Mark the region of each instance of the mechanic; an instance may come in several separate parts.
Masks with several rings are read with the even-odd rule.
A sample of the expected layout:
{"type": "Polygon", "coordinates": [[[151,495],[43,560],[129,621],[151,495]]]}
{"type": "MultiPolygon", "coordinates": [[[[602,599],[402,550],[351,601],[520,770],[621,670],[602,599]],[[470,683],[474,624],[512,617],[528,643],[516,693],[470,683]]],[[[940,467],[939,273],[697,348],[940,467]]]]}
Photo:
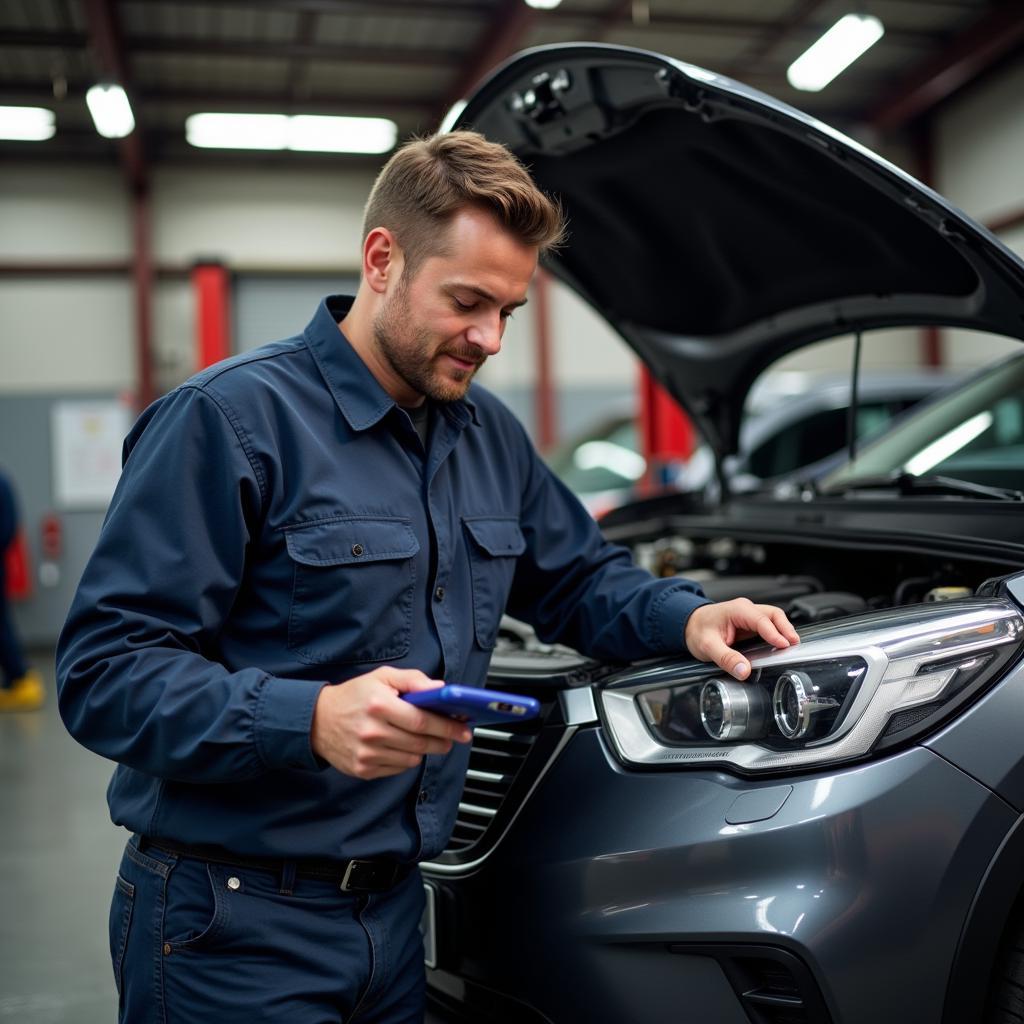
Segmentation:
{"type": "Polygon", "coordinates": [[[454,823],[472,736],[466,725],[407,705],[399,695],[452,682],[483,686],[503,610],[532,624],[543,640],[563,642],[594,657],[630,660],[681,649],[745,678],[750,665],[730,644],[748,634],[783,648],[799,639],[781,610],[741,600],[712,604],[690,580],[656,580],[632,564],[627,550],[605,543],[590,516],[537,457],[520,423],[471,378],[500,347],[506,321],[524,302],[540,253],[561,241],[563,216],[509,151],[471,131],[410,142],[388,160],[366,205],[359,293],[324,300],[303,333],[208,368],[146,409],[125,442],[123,474],[58,644],[60,710],[70,732],[87,747],[119,763],[107,793],[112,819],[132,832],[122,859],[110,916],[110,938],[122,1020],[304,1021],[414,1022],[423,1020],[422,886],[415,864],[442,852],[454,823]]]}

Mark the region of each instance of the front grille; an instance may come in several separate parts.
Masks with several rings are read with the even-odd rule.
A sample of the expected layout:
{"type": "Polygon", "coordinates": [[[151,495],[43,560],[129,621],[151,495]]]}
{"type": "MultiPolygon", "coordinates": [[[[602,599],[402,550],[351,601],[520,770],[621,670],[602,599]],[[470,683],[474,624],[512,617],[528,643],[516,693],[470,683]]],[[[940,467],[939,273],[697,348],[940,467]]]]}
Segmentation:
{"type": "Polygon", "coordinates": [[[474,732],[464,791],[458,807],[457,821],[445,853],[462,853],[483,840],[492,826],[541,730],[542,716],[524,723],[505,726],[477,727],[474,732]]]}

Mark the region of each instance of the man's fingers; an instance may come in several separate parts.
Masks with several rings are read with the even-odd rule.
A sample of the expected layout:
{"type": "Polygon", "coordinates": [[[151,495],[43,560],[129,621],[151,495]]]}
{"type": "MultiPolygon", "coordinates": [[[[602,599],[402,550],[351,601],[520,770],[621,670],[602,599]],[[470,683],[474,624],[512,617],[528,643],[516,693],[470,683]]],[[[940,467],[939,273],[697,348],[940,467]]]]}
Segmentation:
{"type": "Polygon", "coordinates": [[[362,731],[359,737],[362,744],[372,750],[392,750],[415,755],[419,757],[430,754],[447,754],[451,749],[453,740],[449,738],[408,731],[385,722],[375,723],[371,722],[362,731]]]}
{"type": "Polygon", "coordinates": [[[366,779],[372,779],[396,775],[416,767],[420,764],[422,757],[385,748],[368,755],[356,759],[352,774],[359,778],[366,779]]]}
{"type": "Polygon", "coordinates": [[[783,611],[779,608],[771,606],[769,613],[774,623],[781,633],[789,642],[792,645],[798,644],[800,640],[798,633],[783,611]]]}
{"type": "Polygon", "coordinates": [[[714,663],[737,679],[744,680],[749,677],[751,670],[750,662],[739,652],[728,646],[730,642],[752,635],[758,636],[776,648],[786,648],[799,642],[799,636],[782,610],[771,605],[755,605],[747,599],[741,599],[704,605],[692,612],[684,632],[684,643],[694,656],[714,663]]]}
{"type": "Polygon", "coordinates": [[[750,671],[750,664],[744,656],[730,647],[718,637],[713,637],[708,639],[706,646],[706,651],[708,659],[737,679],[742,680],[748,678],[750,671]]]}
{"type": "Polygon", "coordinates": [[[446,716],[421,709],[404,701],[397,697],[393,706],[388,708],[387,721],[406,733],[438,738],[458,742],[468,742],[473,738],[470,729],[464,724],[446,716]]]}
{"type": "Polygon", "coordinates": [[[758,617],[754,625],[759,636],[776,648],[785,648],[790,646],[790,641],[780,630],[768,614],[764,614],[758,617]]]}
{"type": "Polygon", "coordinates": [[[382,666],[372,674],[390,686],[399,693],[412,692],[439,688],[444,685],[443,681],[432,679],[421,671],[413,669],[401,669],[390,666],[382,666]]]}
{"type": "Polygon", "coordinates": [[[469,742],[472,738],[472,732],[463,724],[445,716],[422,710],[400,699],[400,694],[437,689],[444,685],[443,681],[430,678],[420,671],[383,666],[372,674],[390,688],[391,694],[381,693],[379,701],[371,705],[370,712],[406,733],[426,735],[457,742],[469,742]]]}

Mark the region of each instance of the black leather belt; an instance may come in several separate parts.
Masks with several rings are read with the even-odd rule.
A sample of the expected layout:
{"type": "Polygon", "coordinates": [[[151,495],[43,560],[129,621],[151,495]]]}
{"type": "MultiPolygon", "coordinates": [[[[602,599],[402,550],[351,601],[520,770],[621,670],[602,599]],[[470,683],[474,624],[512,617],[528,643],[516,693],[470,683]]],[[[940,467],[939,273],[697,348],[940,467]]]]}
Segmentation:
{"type": "Polygon", "coordinates": [[[179,843],[171,840],[139,836],[138,849],[143,853],[148,847],[172,854],[235,867],[265,871],[281,876],[289,862],[295,865],[295,876],[335,881],[341,890],[347,892],[379,892],[389,890],[409,875],[413,866],[392,861],[356,860],[341,861],[300,859],[290,862],[280,859],[244,857],[220,848],[179,843]]]}

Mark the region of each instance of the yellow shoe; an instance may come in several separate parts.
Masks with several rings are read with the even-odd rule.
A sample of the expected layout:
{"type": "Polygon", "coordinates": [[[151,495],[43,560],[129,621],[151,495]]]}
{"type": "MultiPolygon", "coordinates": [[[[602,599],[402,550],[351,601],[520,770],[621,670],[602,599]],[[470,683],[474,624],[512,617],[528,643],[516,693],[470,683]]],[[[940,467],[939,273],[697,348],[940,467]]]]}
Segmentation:
{"type": "Polygon", "coordinates": [[[15,681],[10,688],[0,688],[0,713],[10,711],[26,711],[35,710],[41,707],[45,700],[45,691],[41,677],[36,671],[31,670],[15,681]]]}

